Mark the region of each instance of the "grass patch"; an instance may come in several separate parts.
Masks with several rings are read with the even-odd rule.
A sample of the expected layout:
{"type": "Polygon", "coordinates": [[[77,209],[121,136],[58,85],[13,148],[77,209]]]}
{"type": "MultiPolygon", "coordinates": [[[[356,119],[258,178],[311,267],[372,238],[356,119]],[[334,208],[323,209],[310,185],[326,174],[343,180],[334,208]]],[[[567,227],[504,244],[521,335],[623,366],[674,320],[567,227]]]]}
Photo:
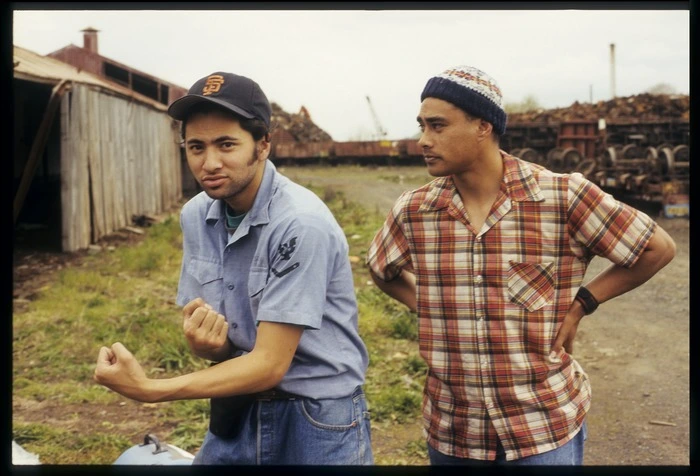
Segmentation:
{"type": "MultiPolygon", "coordinates": [[[[181,232],[175,215],[165,221],[147,228],[144,240],[136,246],[121,247],[86,257],[81,266],[58,271],[54,280],[35,295],[31,302],[13,314],[13,398],[27,402],[73,405],[77,404],[114,406],[125,398],[94,383],[92,377],[99,347],[119,341],[132,351],[151,377],[168,377],[204,368],[208,363],[192,355],[181,332],[181,310],[175,303],[181,260],[181,232]]],[[[405,422],[420,418],[422,390],[426,368],[418,353],[416,317],[403,306],[387,297],[372,284],[364,260],[369,244],[385,217],[348,200],[342,193],[309,187],[326,202],[345,232],[348,239],[358,302],[360,332],[370,352],[370,365],[365,386],[372,417],[377,422],[405,422]]],[[[119,414],[106,414],[89,432],[77,432],[70,426],[59,423],[15,423],[12,437],[27,450],[38,454],[43,464],[111,464],[121,453],[135,444],[133,434],[119,434],[119,414]]],[[[198,449],[208,425],[208,400],[192,400],[157,405],[157,421],[173,426],[166,441],[193,453],[198,449]]],[[[421,450],[419,444],[415,449],[407,448],[397,458],[412,457],[421,450]]]]}
{"type": "Polygon", "coordinates": [[[122,452],[133,445],[129,439],[113,432],[97,432],[89,434],[76,434],[75,432],[52,425],[40,423],[13,425],[13,439],[21,446],[27,450],[38,455],[42,464],[66,465],[99,465],[110,464],[115,461],[122,452]]]}

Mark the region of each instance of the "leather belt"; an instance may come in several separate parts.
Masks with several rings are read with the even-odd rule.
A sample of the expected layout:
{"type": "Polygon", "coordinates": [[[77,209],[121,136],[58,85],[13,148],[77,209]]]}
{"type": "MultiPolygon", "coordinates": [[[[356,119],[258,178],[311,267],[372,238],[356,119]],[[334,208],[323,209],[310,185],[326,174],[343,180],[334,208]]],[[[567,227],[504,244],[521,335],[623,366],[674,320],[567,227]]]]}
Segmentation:
{"type": "Polygon", "coordinates": [[[277,388],[273,388],[265,391],[259,392],[253,395],[256,400],[293,400],[298,398],[302,398],[301,396],[287,392],[277,388]]]}

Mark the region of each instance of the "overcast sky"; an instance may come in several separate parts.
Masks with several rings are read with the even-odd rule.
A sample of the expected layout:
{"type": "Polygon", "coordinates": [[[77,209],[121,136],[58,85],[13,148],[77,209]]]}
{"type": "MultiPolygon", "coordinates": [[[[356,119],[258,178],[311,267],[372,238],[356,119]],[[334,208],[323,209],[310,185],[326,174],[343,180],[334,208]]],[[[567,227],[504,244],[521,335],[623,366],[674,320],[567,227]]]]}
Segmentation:
{"type": "Polygon", "coordinates": [[[519,103],[531,95],[544,108],[564,107],[575,103],[612,99],[611,44],[614,44],[614,80],[616,96],[633,96],[663,82],[680,94],[690,94],[689,10],[341,10],[110,10],[23,10],[20,2],[13,13],[13,43],[43,55],[71,44],[83,46],[82,28],[91,27],[98,30],[99,54],[186,88],[200,78],[216,71],[229,71],[252,78],[260,84],[270,101],[277,102],[286,112],[297,113],[303,104],[316,124],[338,141],[374,138],[374,121],[365,96],[369,96],[381,124],[387,131],[389,140],[415,136],[421,91],[427,80],[448,67],[465,64],[480,68],[495,78],[501,87],[506,103],[519,103]]]}

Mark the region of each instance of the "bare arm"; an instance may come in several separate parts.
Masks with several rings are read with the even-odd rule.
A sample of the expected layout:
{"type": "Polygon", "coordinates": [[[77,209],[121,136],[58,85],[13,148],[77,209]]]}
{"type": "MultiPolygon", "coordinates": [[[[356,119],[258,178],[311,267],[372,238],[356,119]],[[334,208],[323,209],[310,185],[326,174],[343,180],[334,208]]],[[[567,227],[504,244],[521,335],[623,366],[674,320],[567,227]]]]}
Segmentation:
{"type": "Polygon", "coordinates": [[[609,267],[594,278],[586,286],[601,304],[602,303],[627,292],[646,282],[674,258],[676,251],[675,241],[658,224],[654,234],[650,239],[645,249],[635,264],[630,268],[613,265],[609,267]]]}
{"type": "MultiPolygon", "coordinates": [[[[591,280],[586,287],[600,304],[621,295],[634,289],[647,281],[665,266],[674,258],[676,251],[676,244],[664,229],[657,225],[656,229],[636,263],[632,267],[628,268],[616,265],[611,265],[591,280]]],[[[579,302],[575,300],[565,318],[552,347],[552,353],[558,353],[563,346],[570,353],[579,322],[584,315],[584,311],[579,302]]]]}
{"type": "Polygon", "coordinates": [[[414,274],[404,270],[394,279],[390,281],[385,281],[378,277],[370,270],[371,277],[377,286],[385,293],[396,300],[406,305],[411,311],[415,312],[417,308],[416,289],[416,280],[414,274]]]}
{"type": "Polygon", "coordinates": [[[220,397],[252,393],[269,389],[277,385],[287,372],[295,353],[304,328],[296,325],[265,322],[261,322],[258,328],[258,333],[255,346],[251,352],[243,356],[225,361],[217,365],[184,375],[165,379],[148,379],[140,365],[129,351],[120,343],[115,343],[111,348],[101,347],[94,376],[97,382],[129,398],[145,402],[159,402],[175,400],[220,397]]]}

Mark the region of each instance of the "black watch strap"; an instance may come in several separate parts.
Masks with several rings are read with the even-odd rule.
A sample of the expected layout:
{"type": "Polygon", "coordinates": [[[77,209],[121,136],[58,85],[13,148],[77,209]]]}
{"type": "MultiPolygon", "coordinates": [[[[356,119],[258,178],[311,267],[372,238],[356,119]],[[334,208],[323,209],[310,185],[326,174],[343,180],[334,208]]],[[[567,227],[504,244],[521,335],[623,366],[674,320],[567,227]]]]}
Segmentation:
{"type": "Polygon", "coordinates": [[[599,304],[595,297],[592,295],[588,289],[582,286],[579,289],[575,298],[576,300],[580,302],[583,308],[586,315],[592,314],[597,308],[599,304]]]}

